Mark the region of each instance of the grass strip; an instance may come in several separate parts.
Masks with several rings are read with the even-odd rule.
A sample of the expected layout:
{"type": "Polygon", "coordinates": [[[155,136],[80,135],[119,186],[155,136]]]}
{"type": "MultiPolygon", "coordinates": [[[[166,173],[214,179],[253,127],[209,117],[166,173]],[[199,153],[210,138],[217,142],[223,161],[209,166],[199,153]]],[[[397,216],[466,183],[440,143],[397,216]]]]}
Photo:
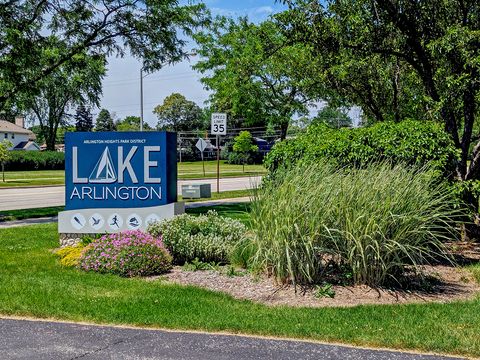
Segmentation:
{"type": "Polygon", "coordinates": [[[179,200],[187,202],[187,203],[192,202],[197,202],[213,200],[217,200],[233,198],[248,197],[252,195],[252,190],[244,189],[246,190],[236,190],[226,191],[218,193],[216,192],[212,192],[210,198],[192,199],[188,198],[183,200],[182,196],[178,196],[179,200]]]}
{"type": "Polygon", "coordinates": [[[166,284],[161,281],[145,281],[141,279],[129,279],[62,268],[50,251],[58,245],[55,223],[25,227],[0,230],[0,314],[111,324],[126,324],[151,327],[216,331],[320,340],[370,346],[429,351],[480,357],[480,299],[444,304],[426,304],[359,306],[352,308],[311,308],[269,307],[248,301],[240,301],[226,295],[193,287],[166,284]]]}
{"type": "Polygon", "coordinates": [[[58,206],[56,207],[35,208],[31,209],[12,210],[4,211],[0,212],[0,222],[7,221],[21,220],[31,218],[49,217],[58,215],[58,212],[65,210],[63,206],[58,206]]]}

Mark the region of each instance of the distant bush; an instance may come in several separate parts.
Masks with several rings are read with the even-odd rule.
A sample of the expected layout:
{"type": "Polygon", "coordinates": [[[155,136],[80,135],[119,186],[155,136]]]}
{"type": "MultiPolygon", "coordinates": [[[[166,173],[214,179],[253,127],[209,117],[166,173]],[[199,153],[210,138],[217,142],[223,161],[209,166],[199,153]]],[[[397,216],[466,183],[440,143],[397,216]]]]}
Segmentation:
{"type": "Polygon", "coordinates": [[[430,171],[423,171],[407,166],[382,163],[369,165],[361,169],[339,169],[323,160],[309,165],[301,164],[287,171],[279,170],[276,175],[260,189],[251,208],[252,222],[257,250],[254,259],[255,267],[263,269],[281,282],[308,283],[320,283],[327,269],[335,268],[349,274],[356,284],[383,285],[399,281],[408,272],[422,272],[421,266],[438,257],[445,256],[443,241],[456,239],[458,234],[453,222],[462,214],[450,207],[452,195],[445,186],[439,184],[430,171]]]}
{"type": "Polygon", "coordinates": [[[39,170],[61,170],[65,169],[65,154],[61,152],[49,151],[11,151],[11,156],[4,166],[7,171],[16,171],[39,170]]]}
{"type": "Polygon", "coordinates": [[[172,257],[165,247],[160,237],[154,237],[140,231],[125,231],[118,233],[105,235],[98,239],[94,239],[85,249],[82,253],[79,266],[82,270],[103,273],[109,273],[127,277],[155,275],[163,273],[171,268],[172,257]]]}
{"type": "Polygon", "coordinates": [[[228,255],[235,244],[243,239],[246,232],[246,228],[243,224],[236,220],[219,216],[215,211],[209,211],[207,214],[198,216],[183,214],[167,220],[151,224],[148,228],[148,232],[154,236],[162,236],[165,245],[172,255],[176,263],[192,262],[196,259],[203,262],[228,262],[228,255]]]}
{"type": "Polygon", "coordinates": [[[406,120],[398,123],[388,122],[378,123],[372,126],[352,129],[333,129],[322,123],[308,127],[306,132],[293,139],[277,143],[266,157],[264,163],[269,170],[274,170],[280,167],[293,165],[300,161],[313,162],[325,159],[340,167],[361,167],[377,161],[388,161],[393,164],[417,165],[422,166],[428,163],[444,174],[453,174],[454,162],[458,155],[452,141],[441,123],[406,120]]]}

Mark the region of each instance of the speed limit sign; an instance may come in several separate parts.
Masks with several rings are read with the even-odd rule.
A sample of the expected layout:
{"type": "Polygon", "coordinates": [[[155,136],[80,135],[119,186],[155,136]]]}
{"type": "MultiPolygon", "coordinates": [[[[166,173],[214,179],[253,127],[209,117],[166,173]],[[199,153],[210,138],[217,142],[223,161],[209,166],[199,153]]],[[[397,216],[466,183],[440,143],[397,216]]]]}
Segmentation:
{"type": "Polygon", "coordinates": [[[211,117],[211,134],[216,135],[226,135],[227,127],[227,114],[225,113],[213,113],[211,117]]]}

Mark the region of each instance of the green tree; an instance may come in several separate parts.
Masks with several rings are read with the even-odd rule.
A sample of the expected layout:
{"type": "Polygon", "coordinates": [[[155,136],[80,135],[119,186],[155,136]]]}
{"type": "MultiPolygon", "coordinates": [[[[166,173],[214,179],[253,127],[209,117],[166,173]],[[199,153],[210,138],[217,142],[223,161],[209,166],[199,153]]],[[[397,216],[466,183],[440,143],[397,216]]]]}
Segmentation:
{"type": "Polygon", "coordinates": [[[92,131],[94,126],[93,123],[93,118],[90,109],[83,104],[81,104],[76,108],[76,113],[74,117],[75,121],[75,127],[76,131],[90,132],[92,131]]]}
{"type": "MultiPolygon", "coordinates": [[[[24,97],[29,98],[39,93],[43,86],[41,82],[63,65],[74,65],[76,56],[80,54],[114,54],[122,56],[129,50],[132,56],[142,60],[147,71],[161,68],[162,64],[176,62],[187,56],[182,46],[186,43],[182,35],[190,35],[193,30],[208,20],[204,5],[180,5],[177,0],[146,1],[133,1],[129,0],[107,1],[18,0],[0,2],[0,109],[12,107],[24,97]],[[51,43],[50,36],[55,36],[58,41],[51,43]]],[[[80,70],[82,65],[77,64],[80,70]]]]}
{"type": "MultiPolygon", "coordinates": [[[[376,77],[368,74],[371,64],[367,59],[394,59],[388,64],[399,64],[400,68],[407,69],[404,76],[405,82],[411,81],[420,83],[411,99],[419,109],[425,104],[429,115],[433,118],[442,121],[460,154],[453,176],[462,181],[479,181],[480,174],[480,134],[475,132],[479,112],[480,86],[478,79],[480,72],[480,44],[478,34],[480,30],[480,2],[471,0],[438,1],[434,0],[417,1],[395,0],[376,1],[372,0],[330,0],[325,4],[321,1],[301,1],[289,2],[292,9],[289,22],[291,38],[312,45],[318,53],[334,58],[340,52],[352,54],[354,58],[364,58],[359,70],[366,73],[366,84],[373,88],[377,86],[376,77]]],[[[478,196],[466,190],[464,199],[476,213],[478,207],[478,196]]]]}
{"type": "Polygon", "coordinates": [[[184,96],[178,93],[173,93],[165,98],[162,105],[157,105],[153,111],[153,112],[157,117],[158,119],[157,130],[181,131],[202,129],[203,126],[202,121],[202,110],[195,102],[187,100],[184,96]]]}
{"type": "Polygon", "coordinates": [[[65,134],[68,132],[75,132],[76,130],[75,126],[73,125],[63,125],[65,126],[60,126],[57,130],[56,143],[59,144],[64,144],[65,142],[65,134]]]}
{"type": "MultiPolygon", "coordinates": [[[[134,116],[128,116],[121,120],[116,123],[116,125],[117,131],[140,131],[140,117],[134,116]]],[[[152,128],[148,123],[144,122],[143,127],[144,131],[149,131],[153,130],[152,128]]]]}
{"type": "Polygon", "coordinates": [[[233,147],[233,151],[241,156],[243,160],[243,172],[245,172],[244,169],[245,164],[251,152],[258,152],[258,146],[253,143],[253,137],[249,131],[241,131],[234,139],[233,147]]]}
{"type": "Polygon", "coordinates": [[[324,122],[329,126],[333,128],[350,127],[352,126],[352,119],[346,114],[342,111],[334,108],[330,106],[326,106],[320,110],[317,115],[312,121],[313,123],[318,122],[324,122]]]}
{"type": "Polygon", "coordinates": [[[41,88],[37,96],[27,100],[24,104],[31,112],[34,118],[39,122],[41,135],[47,146],[47,150],[55,150],[55,145],[57,138],[57,132],[60,127],[67,126],[70,116],[69,111],[80,104],[89,104],[98,105],[100,96],[102,92],[101,82],[105,72],[105,60],[103,56],[91,56],[84,54],[75,56],[75,65],[71,67],[68,63],[58,68],[47,77],[40,82],[41,88]]]}
{"type": "Polygon", "coordinates": [[[4,139],[0,144],[0,161],[2,168],[2,174],[3,182],[5,182],[5,171],[4,166],[5,168],[5,162],[9,159],[10,155],[10,148],[14,145],[8,140],[4,139]]]}
{"type": "Polygon", "coordinates": [[[105,109],[101,109],[101,110],[96,120],[95,129],[95,131],[115,131],[116,127],[112,117],[109,111],[105,109]]]}
{"type": "Polygon", "coordinates": [[[289,45],[280,28],[272,21],[267,21],[258,25],[250,22],[245,18],[241,18],[237,21],[219,17],[207,32],[196,34],[195,39],[199,47],[198,52],[203,58],[193,67],[204,74],[202,81],[212,92],[210,99],[213,108],[229,114],[229,118],[242,119],[245,125],[259,125],[266,126],[269,122],[281,128],[281,138],[285,139],[290,121],[294,114],[306,114],[308,104],[314,99],[309,95],[314,93],[312,89],[321,85],[315,80],[313,64],[313,55],[309,46],[299,44],[289,45]]]}

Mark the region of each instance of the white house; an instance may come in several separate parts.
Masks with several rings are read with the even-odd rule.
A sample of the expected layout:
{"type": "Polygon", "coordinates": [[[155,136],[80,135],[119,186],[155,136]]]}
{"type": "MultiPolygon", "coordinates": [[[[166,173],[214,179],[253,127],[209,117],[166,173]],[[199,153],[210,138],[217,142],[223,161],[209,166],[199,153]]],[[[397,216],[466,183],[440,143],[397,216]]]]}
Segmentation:
{"type": "Polygon", "coordinates": [[[3,141],[3,139],[9,140],[13,145],[12,150],[28,150],[39,151],[40,149],[39,145],[35,143],[36,136],[31,130],[25,129],[24,124],[24,117],[15,117],[15,124],[4,120],[0,120],[0,141],[3,141]]]}

